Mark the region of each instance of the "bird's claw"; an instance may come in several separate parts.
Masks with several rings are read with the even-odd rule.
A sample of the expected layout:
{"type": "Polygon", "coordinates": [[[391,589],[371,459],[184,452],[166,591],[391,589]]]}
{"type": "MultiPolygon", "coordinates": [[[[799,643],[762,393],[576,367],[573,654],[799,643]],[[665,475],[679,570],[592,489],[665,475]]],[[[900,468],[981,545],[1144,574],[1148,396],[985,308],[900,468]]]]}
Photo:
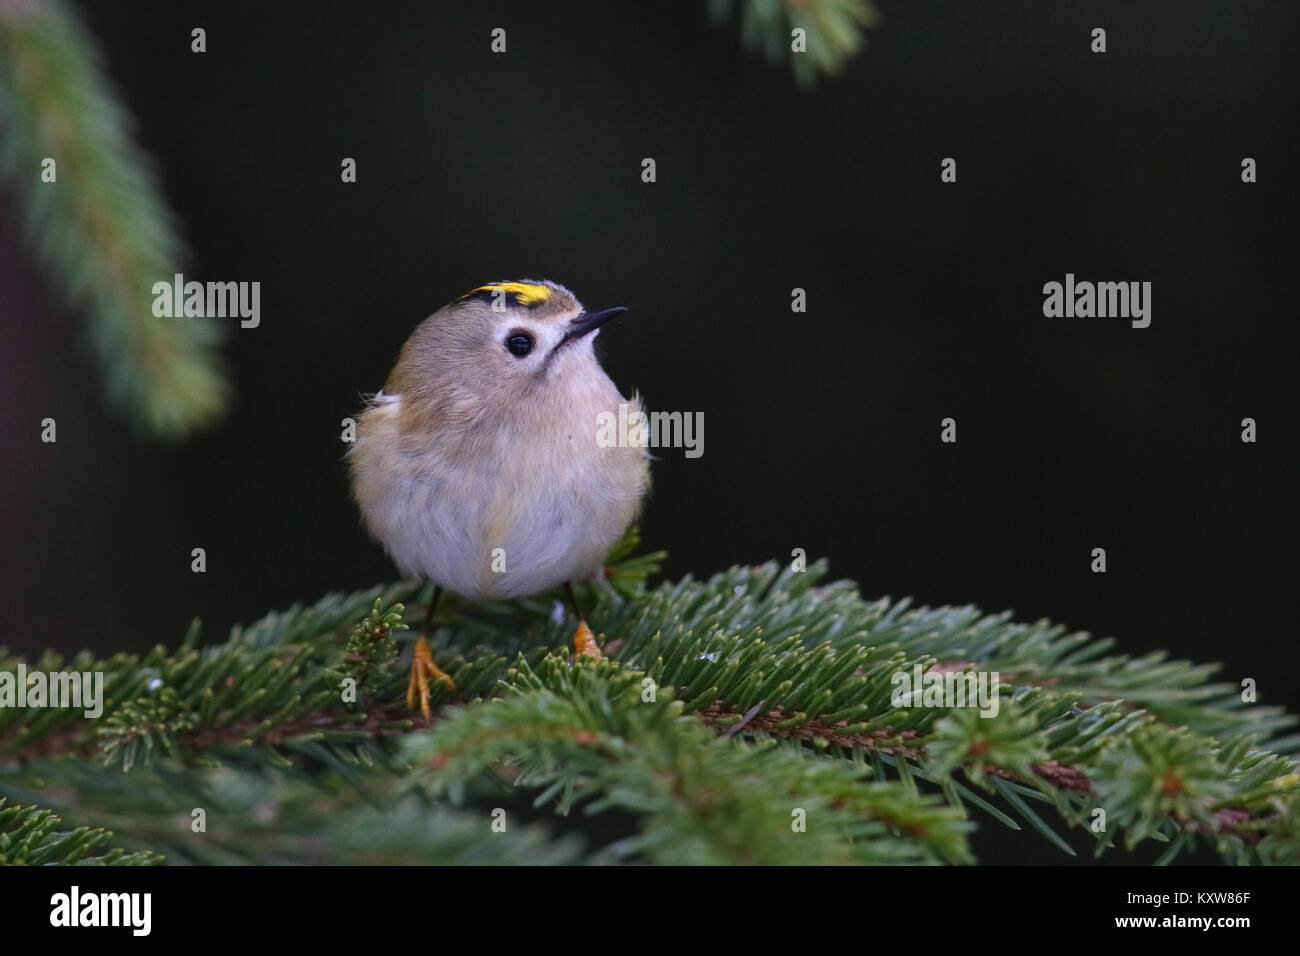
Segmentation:
{"type": "Polygon", "coordinates": [[[429,704],[430,691],[429,680],[442,680],[453,692],[456,688],[454,681],[436,665],[425,637],[421,636],[416,641],[406,697],[407,708],[413,709],[418,695],[420,711],[426,720],[430,718],[431,712],[429,704]]]}
{"type": "Polygon", "coordinates": [[[588,655],[598,660],[603,658],[604,654],[598,645],[595,636],[585,621],[580,620],[573,638],[575,656],[588,655]]]}

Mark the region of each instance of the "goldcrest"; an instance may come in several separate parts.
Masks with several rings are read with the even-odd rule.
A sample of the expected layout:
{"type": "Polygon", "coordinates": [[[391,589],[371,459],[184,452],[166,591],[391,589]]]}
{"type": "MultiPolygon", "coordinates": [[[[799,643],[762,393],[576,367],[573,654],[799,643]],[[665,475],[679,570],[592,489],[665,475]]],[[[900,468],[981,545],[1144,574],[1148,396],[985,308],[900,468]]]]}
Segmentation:
{"type": "MultiPolygon", "coordinates": [[[[385,547],[403,575],[431,580],[437,597],[444,589],[474,601],[529,596],[601,574],[604,559],[638,513],[649,484],[647,449],[597,441],[601,413],[616,414],[625,399],[600,365],[592,345],[600,329],[625,308],[588,312],[569,290],[548,280],[491,283],[470,291],[424,320],[408,339],[386,384],[357,419],[356,439],[348,455],[353,491],[368,531],[385,547]]],[[[420,695],[421,709],[428,715],[428,678],[451,680],[435,667],[423,637],[418,641],[408,702],[420,695]]],[[[577,650],[600,655],[577,607],[577,650]]],[[[629,405],[639,412],[642,403],[635,395],[629,405]]]]}

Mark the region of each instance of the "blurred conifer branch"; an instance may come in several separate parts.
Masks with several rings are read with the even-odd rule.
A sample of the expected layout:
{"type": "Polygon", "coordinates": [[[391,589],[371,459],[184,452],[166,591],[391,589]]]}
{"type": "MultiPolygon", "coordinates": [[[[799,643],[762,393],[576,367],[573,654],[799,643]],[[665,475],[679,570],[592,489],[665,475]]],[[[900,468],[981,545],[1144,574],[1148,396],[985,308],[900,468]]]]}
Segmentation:
{"type": "MultiPolygon", "coordinates": [[[[472,606],[449,602],[431,643],[457,688],[435,687],[437,714],[427,730],[403,706],[411,625],[422,620],[421,590],[410,584],[340,596],[272,615],[216,645],[200,645],[195,626],[176,649],[100,659],[45,655],[28,670],[103,670],[106,698],[98,721],[70,709],[0,707],[0,793],[21,804],[48,807],[75,826],[110,827],[125,850],[159,852],[176,862],[365,862],[960,863],[973,859],[966,839],[977,817],[1036,831],[1069,854],[1077,852],[1058,827],[1074,828],[1097,852],[1156,840],[1166,863],[1197,842],[1235,862],[1300,863],[1300,765],[1288,756],[1300,739],[1276,736],[1297,721],[1277,707],[1244,703],[1235,685],[1208,682],[1212,668],[1152,655],[1106,656],[1109,644],[1044,622],[1024,624],[971,608],[910,608],[908,601],[864,601],[850,582],[820,583],[824,562],[800,571],[772,564],[646,588],[660,556],[630,557],[634,532],[605,576],[612,587],[586,589],[590,623],[608,638],[605,661],[572,660],[566,643],[574,622],[555,620],[550,599],[472,606]],[[1002,684],[996,716],[957,706],[895,707],[894,676],[918,666],[926,670],[997,670],[1002,684]],[[490,814],[509,807],[506,833],[492,831],[490,814]],[[205,832],[189,828],[196,806],[208,814],[205,832]]],[[[0,672],[15,672],[19,661],[0,652],[0,672]]]]}
{"type": "Polygon", "coordinates": [[[804,88],[812,88],[819,76],[838,74],[863,45],[865,30],[877,23],[878,15],[869,0],[708,0],[709,17],[717,24],[729,23],[738,4],[740,11],[741,41],[745,48],[763,54],[770,64],[789,62],[797,83],[804,88]],[[802,49],[796,50],[795,30],[802,30],[802,49]]]}
{"type": "Polygon", "coordinates": [[[201,320],[156,317],[152,310],[152,283],[172,280],[181,248],[172,219],[159,193],[148,159],[131,140],[131,122],[104,73],[93,40],[63,0],[0,0],[0,177],[22,203],[26,235],[55,288],[86,315],[90,341],[112,401],[149,435],[174,439],[217,419],[227,405],[228,389],[216,348],[218,326],[201,320]],[[42,181],[43,161],[55,161],[55,182],[42,181]]]}
{"type": "Polygon", "coordinates": [[[148,851],[129,854],[120,849],[111,849],[101,853],[113,839],[113,834],[107,830],[82,827],[70,831],[61,828],[61,821],[56,813],[36,806],[6,806],[6,799],[0,796],[0,865],[147,865],[163,862],[158,854],[148,851]]]}

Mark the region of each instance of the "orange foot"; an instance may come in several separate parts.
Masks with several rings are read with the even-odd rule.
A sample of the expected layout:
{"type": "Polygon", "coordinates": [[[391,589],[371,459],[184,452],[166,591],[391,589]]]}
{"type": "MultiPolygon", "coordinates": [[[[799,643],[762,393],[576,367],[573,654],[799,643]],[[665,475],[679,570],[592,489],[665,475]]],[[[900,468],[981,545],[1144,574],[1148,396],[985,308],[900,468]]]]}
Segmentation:
{"type": "Polygon", "coordinates": [[[453,692],[456,688],[454,681],[436,665],[425,637],[421,636],[416,642],[406,697],[407,708],[414,709],[417,693],[421,712],[427,721],[431,716],[429,698],[430,694],[429,683],[431,679],[444,681],[453,692]]]}
{"type": "Polygon", "coordinates": [[[575,656],[585,654],[589,655],[596,659],[602,659],[604,655],[597,643],[594,635],[585,621],[580,620],[574,635],[573,640],[575,651],[575,656]]]}

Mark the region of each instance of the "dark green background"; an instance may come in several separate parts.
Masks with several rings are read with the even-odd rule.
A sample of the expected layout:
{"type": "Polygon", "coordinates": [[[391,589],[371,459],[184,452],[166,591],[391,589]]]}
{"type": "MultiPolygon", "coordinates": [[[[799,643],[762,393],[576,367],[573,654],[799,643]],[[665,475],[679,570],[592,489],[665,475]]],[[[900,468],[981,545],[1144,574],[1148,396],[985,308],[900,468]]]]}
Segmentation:
{"type": "Polygon", "coordinates": [[[103,407],[78,316],[63,309],[19,239],[12,197],[0,194],[0,266],[5,604],[0,640],[20,650],[133,649],[177,641],[196,613],[212,638],[273,608],[394,577],[382,550],[367,541],[348,496],[338,424],[382,383],[401,343],[421,318],[472,286],[497,278],[548,277],[569,285],[591,308],[625,304],[632,311],[600,337],[606,368],[624,390],[640,389],[653,409],[705,412],[705,457],[662,449],[643,526],[648,546],[669,549],[673,577],[807,551],[877,594],[1046,616],[1118,639],[1120,649],[1226,661],[1225,679],[1257,678],[1264,702],[1297,704],[1296,321],[1297,6],[1292,3],[881,3],[882,20],[845,75],[808,92],[739,46],[737,25],[711,26],[702,4],[202,4],[170,1],[83,3],[192,248],[187,278],[262,282],[262,327],[228,336],[238,401],[222,428],[175,448],[141,443],[103,407]],[[1041,286],[1070,272],[1091,280],[1151,280],[1153,326],[1136,331],[1120,320],[1044,319],[1041,286]],[[939,419],[958,419],[959,445],[939,444],[939,419]],[[1108,28],[1110,52],[1089,54],[1092,27],[1108,28]],[[959,160],[958,185],[938,182],[943,156],[959,160]],[[38,442],[42,417],[58,419],[58,445],[38,442]],[[1258,159],[1260,183],[1240,183],[1241,157],[1258,159]],[[1259,420],[1259,444],[1238,441],[1243,416],[1259,420]],[[190,574],[190,548],[207,548],[208,574],[190,574]],[[189,53],[191,27],[208,29],[208,53],[189,53]],[[339,183],[342,157],[358,159],[359,183],[339,183]],[[1109,573],[1089,573],[1094,546],[1108,549],[1109,573]],[[494,26],[508,30],[508,54],[488,51],[494,26]],[[808,290],[809,312],[790,313],[793,287],[808,290]],[[639,181],[644,156],[657,159],[658,183],[639,181]]]}

